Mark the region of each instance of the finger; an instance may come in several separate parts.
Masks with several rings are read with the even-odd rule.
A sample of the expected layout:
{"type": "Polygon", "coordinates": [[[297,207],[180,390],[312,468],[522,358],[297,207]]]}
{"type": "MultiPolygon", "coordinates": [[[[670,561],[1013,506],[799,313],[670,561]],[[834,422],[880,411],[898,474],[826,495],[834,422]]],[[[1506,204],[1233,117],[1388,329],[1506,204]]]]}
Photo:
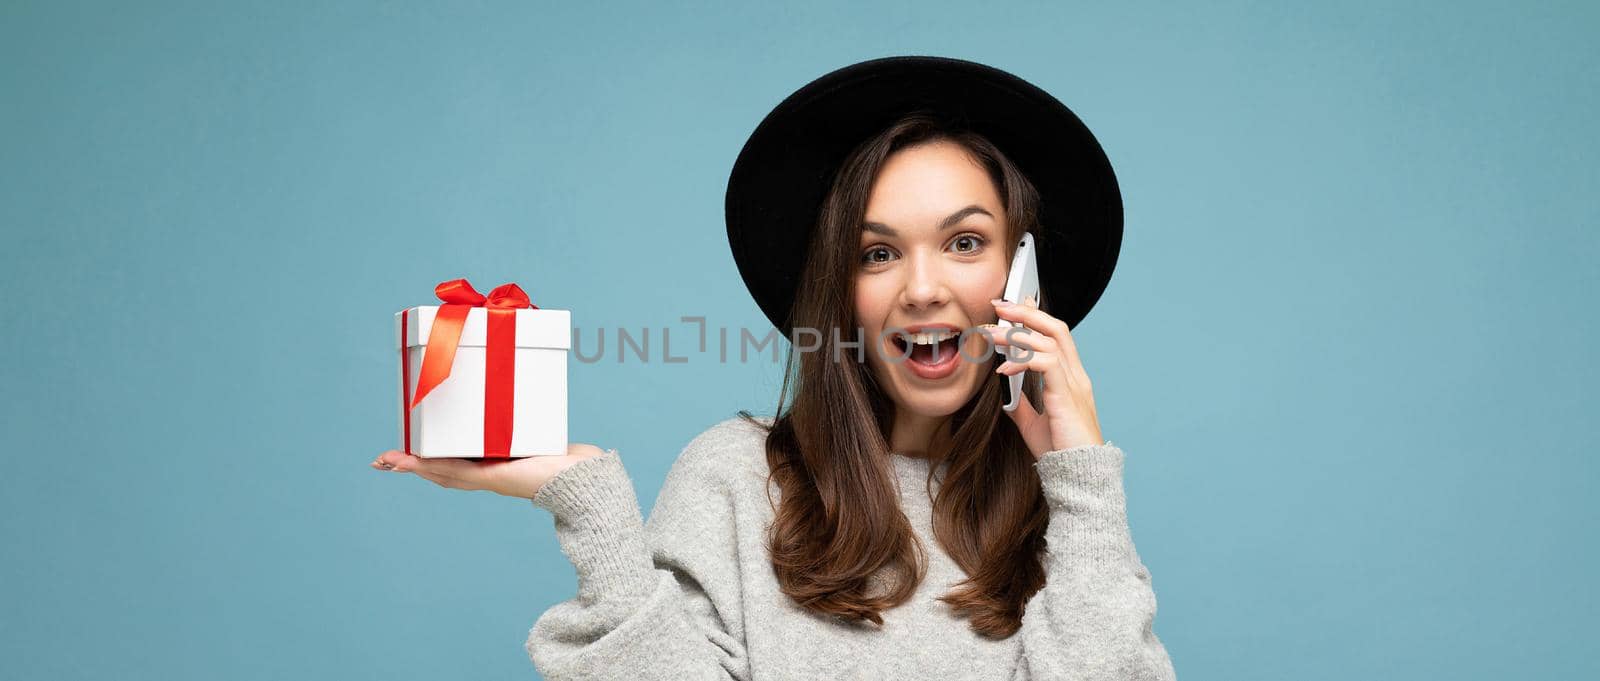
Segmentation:
{"type": "Polygon", "coordinates": [[[369,465],[376,470],[393,471],[403,462],[407,459],[412,458],[409,454],[396,450],[390,450],[382,453],[369,465]]]}
{"type": "Polygon", "coordinates": [[[996,305],[997,315],[1002,319],[1021,323],[1052,338],[1074,373],[1087,377],[1069,327],[1061,320],[1035,307],[1024,305],[1012,304],[1008,305],[996,305]]]}
{"type": "Polygon", "coordinates": [[[1046,335],[1033,333],[1019,327],[997,329],[993,334],[997,351],[1006,358],[996,372],[1011,375],[1027,370],[1044,372],[1052,370],[1052,366],[1061,364],[1060,355],[1053,340],[1046,335]]]}
{"type": "Polygon", "coordinates": [[[371,465],[376,469],[402,473],[413,473],[440,486],[454,488],[459,486],[458,481],[446,475],[441,474],[438,464],[440,460],[428,460],[398,451],[392,450],[380,455],[371,465]]]}
{"type": "Polygon", "coordinates": [[[459,488],[459,484],[456,480],[442,476],[429,472],[418,470],[412,470],[416,475],[430,481],[439,486],[447,488],[459,488]]]}
{"type": "Polygon", "coordinates": [[[1006,302],[997,299],[995,307],[997,315],[1002,319],[1021,323],[1028,327],[1042,332],[1053,337],[1067,334],[1069,330],[1064,322],[1044,311],[1034,306],[1014,304],[998,304],[1006,302]]]}
{"type": "Polygon", "coordinates": [[[1058,354],[1054,353],[1035,352],[1032,357],[1025,360],[1009,359],[1001,363],[996,369],[996,373],[1013,377],[1028,371],[1034,371],[1041,375],[1045,391],[1052,393],[1063,391],[1070,393],[1078,393],[1078,380],[1063,364],[1058,354]]]}
{"type": "Polygon", "coordinates": [[[1032,371],[1047,374],[1053,369],[1058,370],[1062,368],[1058,359],[1053,354],[1041,353],[1034,353],[1032,357],[1026,360],[1008,359],[1002,362],[996,369],[996,373],[1004,375],[1013,376],[1020,374],[1026,371],[1032,371]]]}
{"type": "Polygon", "coordinates": [[[443,486],[454,489],[473,490],[493,489],[490,481],[499,469],[488,460],[445,458],[419,459],[418,464],[413,470],[418,475],[434,481],[443,486]]]}
{"type": "Polygon", "coordinates": [[[1015,326],[1011,327],[1004,327],[996,325],[991,327],[984,327],[993,343],[998,347],[1014,347],[1021,350],[1027,350],[1039,352],[1056,352],[1058,346],[1050,336],[1034,332],[1030,329],[1015,326]]]}
{"type": "Polygon", "coordinates": [[[411,461],[402,464],[399,468],[448,480],[455,484],[451,486],[469,489],[481,489],[485,487],[488,476],[488,468],[475,461],[455,458],[436,458],[432,459],[413,457],[411,461]]]}

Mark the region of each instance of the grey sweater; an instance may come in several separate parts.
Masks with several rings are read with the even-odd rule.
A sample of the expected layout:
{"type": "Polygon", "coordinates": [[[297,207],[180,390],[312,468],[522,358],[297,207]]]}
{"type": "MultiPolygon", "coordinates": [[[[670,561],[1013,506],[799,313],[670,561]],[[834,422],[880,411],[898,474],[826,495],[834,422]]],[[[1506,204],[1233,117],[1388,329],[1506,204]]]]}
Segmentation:
{"type": "MultiPolygon", "coordinates": [[[[689,443],[670,470],[647,525],[642,520],[632,483],[615,451],[570,466],[545,484],[531,502],[552,512],[558,542],[577,570],[578,596],[548,608],[530,630],[525,651],[545,679],[669,680],[886,679],[950,680],[1017,679],[1175,679],[1166,649],[1151,628],[1157,607],[1149,572],[1138,559],[1127,524],[1122,479],[1123,452],[1112,443],[1048,452],[1035,464],[1049,506],[1045,585],[1027,604],[1020,631],[999,642],[981,637],[936,598],[965,576],[933,538],[926,460],[893,454],[901,505],[928,554],[928,572],[911,601],[881,613],[885,626],[854,625],[803,610],[780,592],[763,542],[774,514],[763,485],[768,471],[761,430],[735,417],[714,425],[689,443]]],[[[773,502],[779,497],[776,483],[770,484],[773,502]]]]}

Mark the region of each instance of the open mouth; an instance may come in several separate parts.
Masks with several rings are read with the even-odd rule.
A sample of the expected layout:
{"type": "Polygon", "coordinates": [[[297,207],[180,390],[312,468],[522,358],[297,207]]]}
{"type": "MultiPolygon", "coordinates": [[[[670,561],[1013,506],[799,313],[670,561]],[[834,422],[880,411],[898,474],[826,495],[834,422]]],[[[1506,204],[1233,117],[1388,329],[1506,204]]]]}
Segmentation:
{"type": "Polygon", "coordinates": [[[893,335],[890,339],[894,354],[891,359],[896,363],[902,364],[913,373],[923,378],[932,379],[943,378],[953,373],[957,365],[960,352],[960,334],[954,330],[933,330],[915,334],[901,333],[893,335]]]}

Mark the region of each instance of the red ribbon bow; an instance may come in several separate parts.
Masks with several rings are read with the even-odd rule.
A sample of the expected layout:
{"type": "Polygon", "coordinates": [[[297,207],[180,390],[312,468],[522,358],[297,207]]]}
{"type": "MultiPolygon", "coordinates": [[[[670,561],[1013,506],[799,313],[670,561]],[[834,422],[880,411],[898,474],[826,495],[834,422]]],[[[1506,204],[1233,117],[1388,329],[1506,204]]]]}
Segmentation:
{"type": "Polygon", "coordinates": [[[449,376],[466,318],[473,307],[487,307],[487,329],[484,406],[484,457],[508,457],[513,428],[516,309],[539,309],[516,283],[507,283],[493,289],[487,297],[477,292],[465,278],[438,283],[434,292],[443,303],[435,315],[421,366],[415,395],[406,406],[407,421],[411,410],[449,376]]]}

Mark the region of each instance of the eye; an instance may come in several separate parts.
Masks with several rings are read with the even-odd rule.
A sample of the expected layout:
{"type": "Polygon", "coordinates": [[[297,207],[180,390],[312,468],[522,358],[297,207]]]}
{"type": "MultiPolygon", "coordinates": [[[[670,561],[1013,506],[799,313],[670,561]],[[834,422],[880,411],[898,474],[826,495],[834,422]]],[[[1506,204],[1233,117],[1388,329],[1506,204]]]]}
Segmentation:
{"type": "Polygon", "coordinates": [[[887,262],[892,259],[893,255],[892,251],[882,246],[874,246],[862,254],[862,265],[870,266],[887,262]]]}
{"type": "Polygon", "coordinates": [[[958,252],[966,254],[972,254],[980,251],[985,240],[981,236],[974,234],[964,234],[957,237],[952,241],[952,245],[955,246],[958,252]],[[962,248],[963,243],[968,247],[962,248]]]}

